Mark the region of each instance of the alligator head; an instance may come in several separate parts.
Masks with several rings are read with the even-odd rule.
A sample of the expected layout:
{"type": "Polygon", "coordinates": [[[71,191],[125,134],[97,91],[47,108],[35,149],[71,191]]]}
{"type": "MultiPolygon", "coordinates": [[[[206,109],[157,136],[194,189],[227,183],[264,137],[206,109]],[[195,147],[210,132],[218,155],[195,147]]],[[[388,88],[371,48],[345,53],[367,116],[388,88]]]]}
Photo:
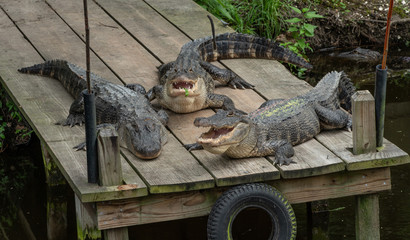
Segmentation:
{"type": "Polygon", "coordinates": [[[164,104],[166,104],[168,108],[175,112],[182,113],[191,112],[203,108],[208,94],[209,88],[206,83],[207,82],[213,84],[213,80],[205,81],[204,77],[208,77],[211,78],[207,72],[198,66],[183,67],[176,64],[168,69],[161,78],[163,85],[162,93],[164,100],[164,104]]]}
{"type": "Polygon", "coordinates": [[[118,132],[121,140],[121,146],[125,147],[132,153],[136,156],[142,159],[152,159],[157,157],[160,155],[162,147],[166,142],[166,133],[163,125],[158,121],[151,119],[141,119],[123,124],[119,124],[119,128],[118,132]]]}
{"type": "Polygon", "coordinates": [[[247,116],[239,112],[222,110],[218,110],[216,114],[210,117],[204,118],[195,118],[194,125],[198,127],[210,127],[209,131],[204,133],[197,139],[197,143],[203,146],[206,151],[217,154],[221,154],[225,152],[230,147],[240,142],[247,137],[251,126],[251,122],[247,116]]]}

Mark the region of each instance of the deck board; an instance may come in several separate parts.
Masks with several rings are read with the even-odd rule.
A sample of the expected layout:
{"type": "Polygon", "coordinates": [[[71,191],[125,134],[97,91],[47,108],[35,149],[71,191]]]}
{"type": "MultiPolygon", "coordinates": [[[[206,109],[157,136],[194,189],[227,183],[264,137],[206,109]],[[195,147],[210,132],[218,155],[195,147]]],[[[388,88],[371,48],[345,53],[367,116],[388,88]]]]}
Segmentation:
{"type": "Polygon", "coordinates": [[[54,124],[57,121],[65,118],[73,98],[63,89],[62,85],[53,79],[34,76],[24,75],[17,72],[18,67],[29,65],[43,61],[41,57],[18,30],[4,12],[0,10],[0,51],[4,54],[0,61],[0,79],[2,84],[6,89],[23,114],[47,148],[53,159],[59,159],[56,163],[74,191],[84,202],[91,201],[99,201],[108,199],[137,197],[147,195],[147,188],[144,183],[123,158],[122,161],[122,167],[124,171],[124,185],[105,187],[102,188],[95,184],[87,184],[86,169],[85,152],[81,151],[76,151],[71,147],[84,140],[84,130],[78,126],[72,128],[59,126],[54,124]]]}
{"type": "Polygon", "coordinates": [[[356,170],[374,168],[389,166],[394,166],[409,163],[410,159],[408,154],[386,139],[385,138],[383,142],[384,148],[380,151],[376,152],[357,155],[353,155],[352,148],[353,150],[353,144],[352,135],[350,132],[342,131],[333,131],[329,132],[326,132],[316,137],[323,145],[328,146],[329,149],[345,161],[347,170],[356,170]]]}

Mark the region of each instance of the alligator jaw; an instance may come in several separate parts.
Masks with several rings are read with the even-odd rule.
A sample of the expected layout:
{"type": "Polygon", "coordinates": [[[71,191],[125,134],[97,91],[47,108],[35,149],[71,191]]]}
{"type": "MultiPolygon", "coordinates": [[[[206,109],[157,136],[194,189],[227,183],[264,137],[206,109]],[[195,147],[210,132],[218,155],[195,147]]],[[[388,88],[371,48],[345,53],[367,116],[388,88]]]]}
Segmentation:
{"type": "Polygon", "coordinates": [[[232,127],[227,127],[217,128],[211,127],[209,131],[205,133],[201,134],[197,141],[198,143],[203,144],[219,145],[219,143],[228,138],[232,137],[232,131],[235,129],[232,127]]]}
{"type": "Polygon", "coordinates": [[[169,86],[169,95],[173,97],[182,96],[187,97],[191,97],[198,96],[199,94],[197,90],[198,88],[197,81],[193,80],[189,80],[184,78],[180,78],[173,80],[169,86]]]}
{"type": "Polygon", "coordinates": [[[208,151],[217,154],[222,154],[232,146],[237,144],[241,142],[248,135],[250,126],[246,123],[239,122],[234,126],[213,127],[212,126],[208,132],[204,133],[197,139],[197,143],[201,145],[208,151]]]}

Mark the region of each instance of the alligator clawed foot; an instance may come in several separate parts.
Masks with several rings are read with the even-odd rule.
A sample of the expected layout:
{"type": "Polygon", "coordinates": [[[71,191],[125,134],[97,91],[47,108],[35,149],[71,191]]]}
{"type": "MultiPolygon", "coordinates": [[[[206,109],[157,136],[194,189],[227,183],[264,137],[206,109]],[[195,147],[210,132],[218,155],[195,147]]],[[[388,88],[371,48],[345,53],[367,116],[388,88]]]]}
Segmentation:
{"type": "Polygon", "coordinates": [[[59,121],[60,122],[54,123],[57,125],[67,126],[74,127],[76,125],[82,126],[82,125],[85,121],[84,115],[82,114],[69,114],[69,117],[68,115],[67,119],[59,121]]]}
{"type": "Polygon", "coordinates": [[[184,147],[189,151],[198,150],[202,150],[203,148],[203,146],[197,143],[193,143],[191,144],[184,144],[184,147]]]}
{"type": "Polygon", "coordinates": [[[228,83],[228,84],[231,88],[238,89],[236,88],[243,89],[247,89],[245,88],[251,89],[255,88],[253,87],[255,86],[247,82],[240,77],[239,76],[235,76],[235,77],[231,79],[228,83]]]}
{"type": "Polygon", "coordinates": [[[279,158],[274,162],[279,166],[286,165],[295,164],[297,163],[290,158],[286,158],[282,157],[284,158],[279,158]]]}
{"type": "Polygon", "coordinates": [[[84,150],[85,152],[86,148],[86,142],[83,142],[73,147],[73,149],[77,150],[75,151],[84,150]]]}
{"type": "Polygon", "coordinates": [[[352,121],[351,117],[348,121],[348,123],[346,125],[345,130],[347,130],[349,132],[353,131],[352,130],[352,121]]]}

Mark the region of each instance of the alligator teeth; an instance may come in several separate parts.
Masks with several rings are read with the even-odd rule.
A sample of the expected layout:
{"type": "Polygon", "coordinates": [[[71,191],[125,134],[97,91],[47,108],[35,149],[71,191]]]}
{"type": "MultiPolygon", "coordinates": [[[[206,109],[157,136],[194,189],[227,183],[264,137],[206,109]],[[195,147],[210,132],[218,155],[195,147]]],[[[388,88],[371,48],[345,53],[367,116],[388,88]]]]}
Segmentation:
{"type": "Polygon", "coordinates": [[[228,127],[225,127],[221,128],[212,128],[207,132],[201,135],[203,136],[200,137],[204,138],[213,139],[217,139],[222,136],[225,135],[233,130],[235,128],[228,127]]]}

